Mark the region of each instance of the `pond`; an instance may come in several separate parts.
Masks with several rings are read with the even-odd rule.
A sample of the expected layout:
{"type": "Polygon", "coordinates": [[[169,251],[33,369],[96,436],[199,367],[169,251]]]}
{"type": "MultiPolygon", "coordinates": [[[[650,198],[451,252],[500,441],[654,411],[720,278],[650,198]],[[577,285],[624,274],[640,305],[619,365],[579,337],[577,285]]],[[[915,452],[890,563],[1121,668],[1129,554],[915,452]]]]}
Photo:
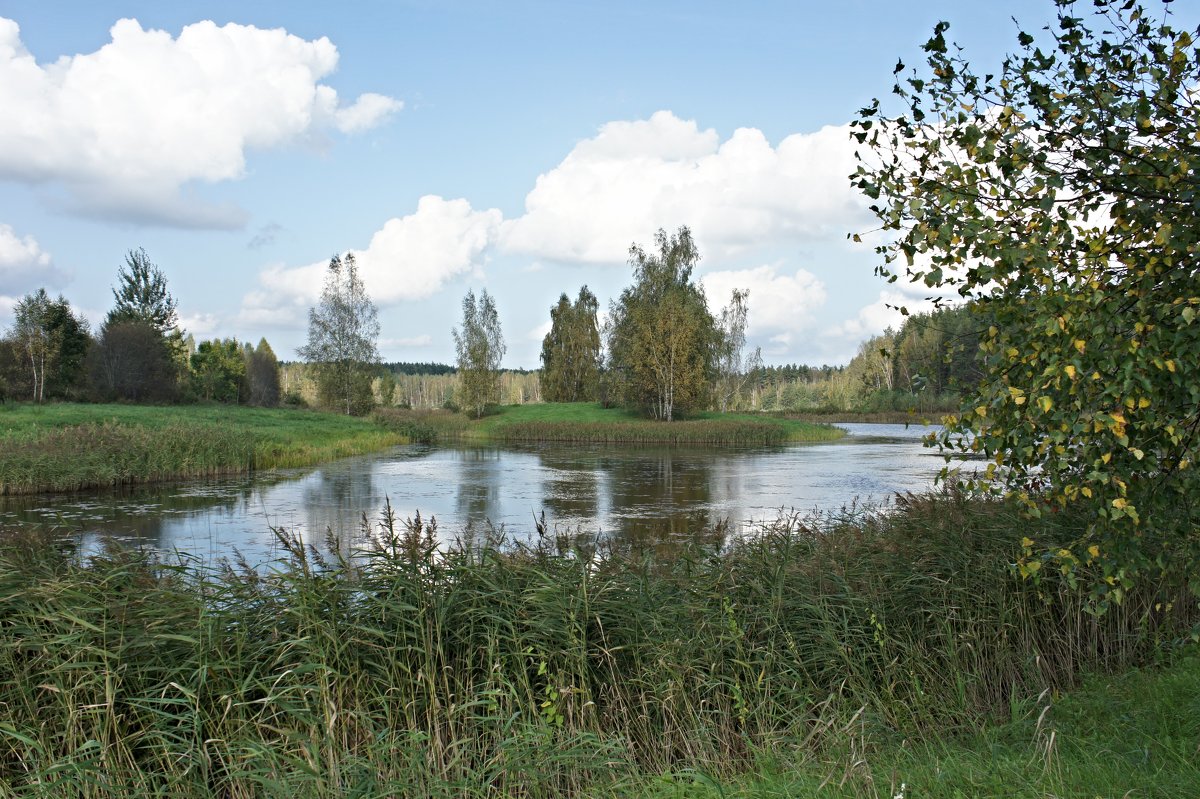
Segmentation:
{"type": "Polygon", "coordinates": [[[283,470],[253,476],[155,485],[124,491],[8,499],[0,502],[0,523],[51,526],[93,548],[105,537],[211,560],[241,552],[250,563],[262,563],[279,552],[271,527],[284,527],[319,547],[330,532],[342,542],[360,535],[364,516],[374,526],[388,500],[399,517],[436,517],[443,538],[491,529],[516,539],[535,535],[535,520],[544,516],[549,530],[611,537],[640,546],[655,546],[709,533],[720,522],[732,533],[790,512],[831,512],[887,502],[895,493],[929,489],[945,461],[920,441],[930,427],[842,423],[849,435],[835,442],[754,449],[554,445],[504,446],[403,446],[369,456],[349,458],[314,468],[283,470]]]}

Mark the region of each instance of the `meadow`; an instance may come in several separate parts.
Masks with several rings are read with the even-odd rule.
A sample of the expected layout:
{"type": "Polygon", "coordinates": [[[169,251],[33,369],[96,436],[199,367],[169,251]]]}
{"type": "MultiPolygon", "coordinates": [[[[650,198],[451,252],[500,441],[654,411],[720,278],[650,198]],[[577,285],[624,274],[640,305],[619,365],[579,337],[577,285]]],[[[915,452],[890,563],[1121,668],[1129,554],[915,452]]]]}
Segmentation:
{"type": "Polygon", "coordinates": [[[948,491],[900,500],[894,514],[872,516],[783,517],[744,538],[724,541],[719,529],[667,557],[594,539],[545,536],[529,547],[486,538],[447,544],[428,522],[384,516],[370,523],[376,544],[356,557],[320,554],[277,530],[285,557],[269,569],[156,561],[144,553],[115,550],[84,562],[63,543],[13,533],[0,541],[0,689],[0,783],[7,795],[69,797],[323,797],[796,796],[934,796],[1180,796],[1196,785],[1197,714],[1170,710],[1196,707],[1197,659],[1179,644],[1194,632],[1200,613],[1184,585],[1144,583],[1101,616],[1090,612],[1086,596],[1053,572],[1023,581],[1009,569],[1025,534],[1050,543],[1069,540],[1085,521],[1062,514],[1032,522],[1004,503],[974,501],[948,491]],[[1120,672],[1122,682],[1107,690],[1104,674],[1120,672]],[[1060,702],[1088,674],[1082,693],[1060,702]]]}

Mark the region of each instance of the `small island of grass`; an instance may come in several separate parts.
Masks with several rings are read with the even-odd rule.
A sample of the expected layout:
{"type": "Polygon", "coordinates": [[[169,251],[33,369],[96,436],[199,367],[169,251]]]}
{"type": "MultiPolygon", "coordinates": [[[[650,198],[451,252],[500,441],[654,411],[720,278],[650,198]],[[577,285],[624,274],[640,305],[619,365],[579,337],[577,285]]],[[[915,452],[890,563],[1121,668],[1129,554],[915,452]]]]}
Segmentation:
{"type": "Polygon", "coordinates": [[[417,411],[390,409],[377,412],[376,417],[385,425],[416,440],[431,441],[452,439],[487,442],[532,442],[746,446],[776,445],[785,443],[831,441],[843,436],[846,431],[830,425],[750,413],[698,413],[688,418],[667,422],[650,420],[622,408],[604,408],[600,403],[548,403],[502,406],[476,420],[446,411],[417,411]]]}

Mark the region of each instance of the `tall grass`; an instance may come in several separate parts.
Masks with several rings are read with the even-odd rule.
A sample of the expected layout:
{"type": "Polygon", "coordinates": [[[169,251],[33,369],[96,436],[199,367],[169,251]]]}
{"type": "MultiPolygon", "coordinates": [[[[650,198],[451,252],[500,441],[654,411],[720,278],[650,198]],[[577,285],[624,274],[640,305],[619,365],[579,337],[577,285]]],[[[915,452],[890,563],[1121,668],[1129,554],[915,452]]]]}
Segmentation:
{"type": "MultiPolygon", "coordinates": [[[[442,544],[435,524],[417,518],[402,524],[386,512],[369,551],[360,557],[324,556],[278,530],[285,556],[269,570],[162,563],[121,551],[84,563],[43,539],[0,543],[0,748],[0,781],[14,796],[208,796],[255,797],[394,796],[585,796],[626,793],[652,774],[689,769],[716,776],[736,774],[766,757],[802,758],[834,746],[847,721],[883,737],[965,730],[1008,715],[1023,699],[1072,684],[1081,672],[1146,662],[1198,619],[1194,603],[1178,585],[1147,586],[1101,618],[1088,614],[1081,596],[1048,576],[1038,585],[1016,580],[1007,567],[1029,525],[1005,505],[973,503],[947,494],[911,499],[895,515],[855,520],[785,518],[721,549],[687,544],[670,560],[581,538],[502,546],[491,540],[442,544]]],[[[1036,533],[1039,541],[1072,534],[1069,520],[1057,517],[1036,533]]]]}
{"type": "Polygon", "coordinates": [[[285,409],[260,409],[225,407],[164,407],[63,404],[46,406],[16,405],[0,411],[0,495],[76,490],[299,466],[372,451],[403,442],[403,436],[370,422],[338,415],[285,409]]]}

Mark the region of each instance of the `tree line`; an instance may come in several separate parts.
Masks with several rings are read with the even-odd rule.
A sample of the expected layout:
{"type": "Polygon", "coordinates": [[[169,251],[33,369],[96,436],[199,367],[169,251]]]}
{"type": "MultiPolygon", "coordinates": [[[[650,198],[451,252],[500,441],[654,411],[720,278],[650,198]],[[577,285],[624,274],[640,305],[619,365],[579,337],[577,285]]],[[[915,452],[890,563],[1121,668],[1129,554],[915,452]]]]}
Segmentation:
{"type": "Polygon", "coordinates": [[[118,272],[112,308],[96,332],[62,297],[52,298],[42,288],[17,302],[13,323],[0,345],[0,398],[153,402],[201,401],[251,405],[310,404],[349,414],[365,414],[377,405],[458,409],[479,417],[495,404],[590,401],[630,408],[664,421],[705,409],[770,411],[935,409],[952,406],[957,389],[979,378],[978,315],[959,308],[909,316],[901,328],[867,340],[847,367],[763,366],[760,351],[745,348],[749,293],[738,289],[716,315],[692,275],[700,256],[690,232],[685,226],[672,235],[660,230],[650,252],[635,244],[629,250],[634,282],[610,304],[607,324],[599,324],[600,302],[585,284],[573,300],[564,293],[549,311],[551,326],[542,343],[540,372],[500,369],[505,346],[495,301],[486,290],[464,296],[462,322],[453,331],[457,364],[382,363],[377,351],[378,313],[362,282],[353,253],[331,258],[320,300],[310,309],[307,341],[298,351],[305,361],[282,369],[265,338],[256,346],[230,338],[197,341],[179,329],[176,302],[161,271],[141,249],[130,251],[118,272]]]}
{"type": "Polygon", "coordinates": [[[279,364],[265,337],[256,346],[230,338],[197,341],[178,327],[177,302],[169,291],[163,271],[140,249],[128,251],[113,290],[113,305],[97,330],[93,332],[87,320],[61,295],[53,299],[43,287],[19,299],[13,310],[14,320],[0,341],[0,399],[155,402],[209,401],[272,406],[280,401],[279,364]]]}
{"type": "MultiPolygon", "coordinates": [[[[760,350],[746,348],[749,292],[736,289],[720,312],[713,315],[702,287],[692,277],[700,256],[689,228],[682,227],[672,235],[660,229],[650,252],[635,243],[629,251],[634,281],[610,304],[607,324],[599,323],[599,301],[585,284],[573,299],[564,292],[549,310],[551,326],[541,345],[540,399],[551,402],[591,401],[623,406],[666,421],[707,409],[720,411],[891,410],[954,410],[960,393],[982,378],[978,336],[987,325],[978,307],[945,308],[907,316],[902,327],[867,339],[847,366],[764,366],[760,350]]],[[[505,349],[493,298],[485,290],[477,297],[470,291],[463,302],[463,323],[453,331],[458,348],[459,402],[477,416],[499,401],[499,358],[505,349]]]]}

